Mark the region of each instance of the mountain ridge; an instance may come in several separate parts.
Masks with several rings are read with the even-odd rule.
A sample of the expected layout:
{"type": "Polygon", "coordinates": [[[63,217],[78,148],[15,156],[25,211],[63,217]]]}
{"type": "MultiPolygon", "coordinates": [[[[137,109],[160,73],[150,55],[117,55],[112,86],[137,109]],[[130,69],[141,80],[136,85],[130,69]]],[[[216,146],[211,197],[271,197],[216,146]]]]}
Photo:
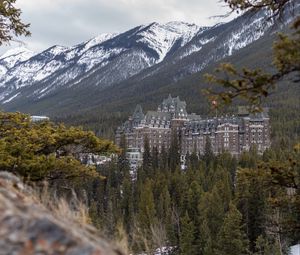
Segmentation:
{"type": "MultiPolygon", "coordinates": [[[[89,48],[88,54],[83,54],[74,61],[68,61],[65,67],[59,68],[45,79],[23,87],[16,87],[10,91],[0,82],[0,101],[4,109],[12,111],[19,110],[36,114],[59,114],[61,109],[66,114],[75,112],[79,109],[84,112],[96,107],[104,109],[109,105],[116,104],[120,101],[125,101],[126,97],[133,98],[137,95],[141,98],[145,98],[148,92],[159,89],[178,82],[184,78],[199,72],[208,66],[228,57],[266,36],[270,36],[275,33],[272,20],[265,24],[267,13],[263,12],[246,13],[229,22],[210,27],[199,27],[195,25],[179,22],[170,22],[163,25],[155,22],[147,25],[138,26],[123,33],[110,36],[104,41],[89,48]],[[90,68],[84,66],[85,62],[94,66],[90,68]],[[75,77],[71,76],[75,73],[75,77]]],[[[54,51],[63,49],[55,46],[42,53],[50,59],[54,51]]],[[[70,49],[77,52],[83,49],[86,42],[70,49]]],[[[54,57],[56,61],[66,56],[60,53],[54,57]]],[[[40,54],[31,59],[43,60],[44,56],[40,54]]],[[[71,54],[69,48],[67,54],[71,54]]],[[[33,74],[38,77],[39,73],[33,74]]]]}
{"type": "MultiPolygon", "coordinates": [[[[58,81],[62,86],[69,82],[90,71],[97,66],[100,68],[111,62],[116,58],[125,53],[136,48],[143,51],[141,55],[143,63],[135,69],[129,71],[129,76],[145,68],[162,61],[169,52],[179,43],[179,47],[188,42],[199,29],[199,27],[193,24],[171,22],[162,25],[157,23],[152,23],[148,25],[139,26],[120,34],[107,34],[101,35],[86,42],[70,47],[56,45],[51,47],[44,51],[32,56],[27,60],[23,62],[17,63],[17,65],[6,68],[5,63],[0,65],[3,75],[0,81],[1,90],[0,93],[0,101],[7,101],[8,97],[12,97],[12,95],[18,88],[31,86],[37,83],[46,83],[48,78],[50,80],[55,74],[59,74],[54,81],[58,81]]],[[[41,91],[45,92],[46,89],[42,88],[41,91]]],[[[50,82],[49,88],[53,86],[50,82]]]]}

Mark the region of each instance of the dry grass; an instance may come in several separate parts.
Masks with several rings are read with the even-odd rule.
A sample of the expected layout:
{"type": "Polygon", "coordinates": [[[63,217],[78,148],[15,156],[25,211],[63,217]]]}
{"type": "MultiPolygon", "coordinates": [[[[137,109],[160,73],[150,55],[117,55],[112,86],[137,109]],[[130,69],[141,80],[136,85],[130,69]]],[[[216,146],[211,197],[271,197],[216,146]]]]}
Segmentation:
{"type": "Polygon", "coordinates": [[[117,234],[114,243],[126,254],[131,254],[131,251],[129,247],[129,243],[128,236],[122,224],[118,224],[117,229],[117,234]]]}
{"type": "Polygon", "coordinates": [[[1,237],[4,242],[0,242],[0,254],[10,255],[11,254],[19,254],[20,249],[28,249],[31,251],[23,254],[41,254],[41,249],[47,251],[45,254],[58,254],[57,250],[71,251],[85,247],[91,249],[92,254],[123,255],[125,253],[115,245],[107,241],[94,227],[89,224],[90,220],[87,207],[77,199],[75,192],[70,200],[59,198],[49,190],[47,184],[41,186],[43,188],[26,185],[17,177],[9,172],[0,172],[0,207],[1,237]],[[35,242],[41,245],[32,244],[31,235],[34,235],[35,242]],[[55,238],[63,237],[54,242],[55,238]]]}
{"type": "MultiPolygon", "coordinates": [[[[71,196],[67,199],[63,197],[59,197],[49,190],[49,186],[48,183],[43,183],[42,188],[34,188],[35,197],[41,205],[51,212],[55,217],[59,219],[63,219],[68,224],[76,225],[81,228],[83,228],[94,234],[96,236],[106,239],[99,229],[92,225],[92,221],[89,215],[89,210],[88,206],[78,199],[77,193],[73,190],[71,192],[71,196]]],[[[127,234],[122,224],[119,224],[117,228],[117,234],[114,240],[108,240],[113,247],[117,247],[117,251],[118,250],[122,251],[122,254],[130,254],[128,238],[127,234]]]]}
{"type": "Polygon", "coordinates": [[[33,190],[32,195],[37,201],[40,205],[44,207],[48,210],[55,216],[60,219],[63,219],[72,223],[77,224],[81,226],[90,226],[87,228],[91,228],[91,219],[89,216],[88,208],[83,202],[79,200],[74,189],[71,193],[71,197],[67,199],[63,197],[58,197],[55,192],[49,190],[49,185],[45,182],[39,188],[34,186],[33,190]]]}

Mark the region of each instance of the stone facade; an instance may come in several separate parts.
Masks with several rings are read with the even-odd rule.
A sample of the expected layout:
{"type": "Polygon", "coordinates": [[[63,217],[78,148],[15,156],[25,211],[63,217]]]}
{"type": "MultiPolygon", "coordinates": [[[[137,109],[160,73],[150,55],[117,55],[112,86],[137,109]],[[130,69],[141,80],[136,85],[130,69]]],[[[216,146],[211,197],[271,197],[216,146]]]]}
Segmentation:
{"type": "Polygon", "coordinates": [[[132,117],[116,130],[116,142],[119,146],[122,135],[124,135],[127,143],[127,148],[135,148],[142,152],[144,149],[144,140],[147,136],[151,150],[155,146],[160,153],[162,148],[169,149],[171,144],[171,140],[173,135],[177,136],[180,146],[181,154],[183,158],[188,154],[195,152],[203,155],[206,142],[210,140],[212,151],[216,154],[227,151],[236,156],[240,155],[243,151],[248,151],[251,147],[255,146],[259,153],[263,153],[266,149],[270,147],[270,128],[267,110],[257,114],[250,114],[243,108],[239,108],[238,116],[228,116],[216,117],[208,119],[195,114],[188,114],[186,110],[186,103],[178,98],[180,97],[173,98],[170,96],[158,106],[157,111],[148,111],[145,116],[140,105],[137,106],[132,117]]]}

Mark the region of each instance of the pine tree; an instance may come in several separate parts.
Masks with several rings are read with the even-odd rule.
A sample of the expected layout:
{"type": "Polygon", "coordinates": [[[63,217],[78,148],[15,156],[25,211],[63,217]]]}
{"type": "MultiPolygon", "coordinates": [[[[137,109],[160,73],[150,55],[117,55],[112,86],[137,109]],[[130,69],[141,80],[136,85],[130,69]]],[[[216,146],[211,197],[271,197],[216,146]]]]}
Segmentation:
{"type": "Polygon", "coordinates": [[[206,219],[204,219],[200,227],[200,237],[199,235],[200,243],[200,250],[202,255],[215,255],[213,241],[216,239],[212,239],[211,233],[209,227],[208,228],[208,223],[206,219]]]}
{"type": "Polygon", "coordinates": [[[180,254],[185,255],[190,254],[188,255],[192,255],[196,254],[195,247],[194,248],[195,232],[195,227],[192,220],[190,218],[187,211],[186,211],[184,216],[181,220],[181,224],[180,243],[180,254]]]}
{"type": "Polygon", "coordinates": [[[2,0],[0,3],[0,18],[1,22],[0,27],[0,46],[4,43],[6,43],[12,40],[13,40],[13,36],[20,36],[22,35],[29,36],[30,34],[29,30],[28,32],[29,25],[22,22],[20,17],[21,15],[21,10],[15,7],[15,4],[16,0],[2,0]]]}
{"type": "Polygon", "coordinates": [[[221,255],[242,255],[248,253],[248,242],[242,228],[242,216],[233,203],[231,203],[229,207],[229,211],[227,213],[225,217],[224,222],[219,234],[218,233],[217,253],[221,255]]]}
{"type": "Polygon", "coordinates": [[[169,153],[169,167],[172,172],[174,172],[179,165],[180,163],[180,162],[179,143],[177,133],[173,131],[171,139],[171,143],[169,153]]]}
{"type": "Polygon", "coordinates": [[[144,139],[144,145],[143,160],[143,164],[142,166],[144,171],[146,175],[146,176],[150,177],[153,176],[152,173],[152,167],[151,150],[150,148],[148,136],[145,136],[144,139]]]}
{"type": "Polygon", "coordinates": [[[131,228],[133,224],[134,210],[133,191],[132,182],[130,178],[130,176],[129,176],[124,179],[122,187],[122,200],[121,204],[123,220],[123,225],[127,233],[129,233],[131,232],[131,228]]]}
{"type": "Polygon", "coordinates": [[[189,155],[185,156],[187,157],[188,164],[186,165],[188,165],[188,169],[193,170],[198,170],[199,168],[199,159],[195,150],[189,157],[189,155]]]}
{"type": "Polygon", "coordinates": [[[265,227],[267,220],[267,191],[263,189],[261,176],[258,171],[250,169],[238,171],[237,177],[236,190],[236,199],[238,208],[242,212],[243,216],[243,221],[245,225],[247,234],[250,244],[250,250],[254,251],[256,241],[259,236],[265,234],[265,227]],[[255,175],[255,177],[251,178],[252,175],[255,175]]]}
{"type": "Polygon", "coordinates": [[[198,216],[199,212],[198,211],[198,207],[200,200],[201,196],[203,193],[203,191],[201,187],[196,181],[192,181],[188,190],[187,196],[188,194],[187,201],[187,206],[190,217],[193,221],[197,221],[198,216]]]}
{"type": "Polygon", "coordinates": [[[71,127],[68,128],[63,125],[59,125],[49,122],[33,123],[28,115],[17,113],[8,113],[0,112],[0,123],[1,143],[0,148],[4,153],[0,152],[0,166],[1,170],[13,172],[33,181],[39,181],[46,180],[51,183],[55,182],[59,188],[59,183],[64,181],[68,182],[81,183],[90,178],[100,177],[94,167],[87,167],[80,163],[80,155],[85,153],[106,154],[118,152],[117,148],[109,141],[104,140],[97,137],[91,132],[85,131],[79,128],[71,127]]]}
{"type": "Polygon", "coordinates": [[[254,255],[280,255],[281,253],[277,243],[273,241],[271,241],[271,242],[262,236],[259,236],[256,241],[256,245],[255,247],[256,253],[255,251],[254,255]]]}
{"type": "Polygon", "coordinates": [[[208,227],[211,234],[211,239],[216,241],[217,235],[222,225],[224,216],[225,215],[223,202],[221,196],[220,191],[216,185],[211,192],[208,192],[204,193],[200,200],[198,211],[200,212],[200,216],[199,214],[200,219],[199,221],[200,223],[206,220],[207,222],[208,227]]]}
{"type": "Polygon", "coordinates": [[[138,219],[139,225],[146,233],[150,233],[151,227],[156,221],[156,215],[155,206],[152,188],[152,184],[150,179],[146,179],[143,189],[141,191],[139,200],[138,211],[138,219]]]}
{"type": "Polygon", "coordinates": [[[154,176],[156,174],[159,167],[159,153],[157,147],[154,147],[152,151],[151,160],[153,172],[154,176]]]}
{"type": "Polygon", "coordinates": [[[204,152],[203,158],[206,164],[206,166],[208,166],[210,162],[211,163],[214,158],[214,156],[212,148],[211,141],[209,137],[206,137],[204,152]]]}
{"type": "Polygon", "coordinates": [[[167,185],[164,185],[162,191],[160,193],[157,205],[157,210],[156,208],[157,214],[157,216],[163,224],[168,225],[166,224],[170,224],[171,210],[171,198],[168,190],[167,185]]]}
{"type": "Polygon", "coordinates": [[[166,150],[164,145],[163,144],[160,155],[159,162],[160,171],[162,172],[166,172],[168,169],[168,154],[166,150]]]}
{"type": "MultiPolygon", "coordinates": [[[[129,175],[130,169],[129,161],[128,161],[126,153],[127,153],[127,144],[125,135],[122,135],[121,137],[120,144],[121,152],[118,157],[118,160],[119,178],[124,178],[124,177],[129,175]]],[[[120,182],[121,180],[119,179],[118,181],[120,182]]]]}

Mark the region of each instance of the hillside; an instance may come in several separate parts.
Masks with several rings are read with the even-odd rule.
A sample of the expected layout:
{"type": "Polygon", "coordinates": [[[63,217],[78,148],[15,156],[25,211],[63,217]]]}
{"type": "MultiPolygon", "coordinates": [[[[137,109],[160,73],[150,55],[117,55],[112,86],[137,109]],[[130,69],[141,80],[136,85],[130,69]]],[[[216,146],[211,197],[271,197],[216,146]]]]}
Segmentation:
{"type": "MultiPolygon", "coordinates": [[[[56,119],[66,121],[70,123],[84,125],[92,128],[100,134],[104,134],[112,137],[114,130],[128,115],[132,114],[133,109],[137,103],[141,104],[145,110],[154,109],[158,103],[170,93],[175,96],[179,96],[183,99],[187,101],[187,107],[189,112],[195,112],[205,116],[213,114],[210,110],[210,105],[202,92],[203,89],[209,86],[202,76],[206,73],[212,73],[217,66],[222,62],[230,62],[237,66],[246,66],[252,68],[261,68],[271,70],[272,56],[272,44],[277,35],[273,34],[272,36],[266,36],[230,56],[210,65],[201,71],[186,77],[177,82],[163,83],[159,77],[151,77],[149,80],[142,83],[134,82],[117,86],[112,96],[110,89],[104,90],[100,94],[90,98],[93,103],[86,109],[79,110],[75,113],[54,116],[56,119]],[[103,123],[108,123],[107,128],[103,123]],[[263,60],[257,62],[258,58],[263,60]],[[109,118],[105,117],[110,114],[109,118]]],[[[299,137],[300,133],[299,127],[300,111],[298,102],[300,95],[300,88],[288,80],[278,85],[271,97],[267,99],[264,105],[270,108],[270,112],[273,128],[273,136],[299,137]],[[287,109],[283,112],[282,108],[287,109]]],[[[234,106],[229,109],[224,109],[224,111],[236,111],[234,106]]],[[[80,94],[84,96],[84,91],[80,94]]],[[[67,113],[70,110],[66,108],[67,113]]]]}

